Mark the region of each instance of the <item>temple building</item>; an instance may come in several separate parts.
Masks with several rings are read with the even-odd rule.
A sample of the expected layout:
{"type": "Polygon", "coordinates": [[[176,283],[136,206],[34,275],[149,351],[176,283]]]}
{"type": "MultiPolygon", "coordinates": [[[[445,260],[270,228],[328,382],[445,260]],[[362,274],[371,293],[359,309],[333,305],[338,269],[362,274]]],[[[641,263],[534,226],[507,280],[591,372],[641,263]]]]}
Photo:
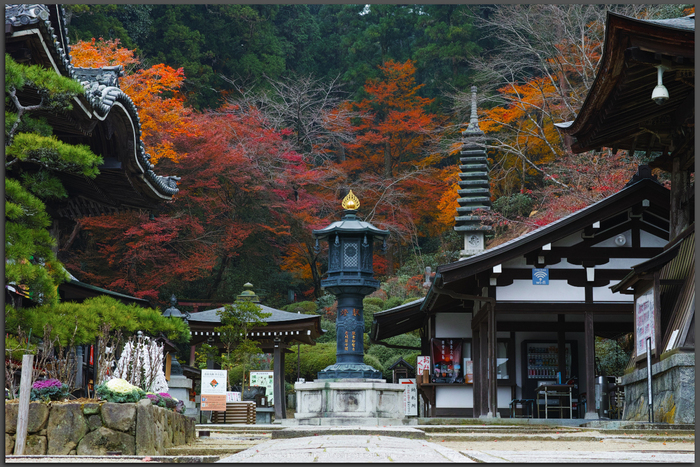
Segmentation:
{"type": "MultiPolygon", "coordinates": [[[[375,314],[370,339],[375,342],[418,329],[421,337],[421,356],[430,358],[429,368],[419,368],[417,378],[424,416],[507,417],[516,414],[529,417],[598,419],[615,418],[683,424],[694,423],[694,97],[694,16],[668,20],[639,20],[609,13],[600,70],[575,121],[558,124],[561,131],[573,137],[572,152],[594,151],[603,146],[632,152],[645,151],[651,166],[640,166],[637,173],[618,193],[505,243],[439,267],[425,298],[375,314]],[[624,405],[608,406],[597,396],[610,390],[596,363],[595,337],[616,338],[631,333],[636,337],[632,366],[615,390],[625,389],[624,405]],[[653,386],[651,402],[646,395],[646,341],[651,341],[653,386]],[[651,168],[670,172],[671,190],[658,181],[651,168]],[[666,85],[665,93],[655,88],[666,85]]],[[[464,256],[471,254],[467,236],[479,228],[470,208],[478,193],[464,188],[455,229],[466,231],[464,256]]],[[[473,104],[470,124],[464,137],[479,136],[473,104]]],[[[465,158],[460,177],[466,183],[470,178],[472,160],[465,158]]],[[[464,156],[475,157],[476,149],[467,142],[464,156]]]]}

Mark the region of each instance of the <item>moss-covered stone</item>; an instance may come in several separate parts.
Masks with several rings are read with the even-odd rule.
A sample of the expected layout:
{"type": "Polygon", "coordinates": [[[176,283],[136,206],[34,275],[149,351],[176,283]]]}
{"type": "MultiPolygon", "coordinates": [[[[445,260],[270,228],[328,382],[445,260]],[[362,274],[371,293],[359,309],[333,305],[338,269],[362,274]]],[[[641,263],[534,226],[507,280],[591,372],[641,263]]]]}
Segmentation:
{"type": "Polygon", "coordinates": [[[134,403],[111,403],[109,402],[102,405],[101,415],[105,426],[113,430],[125,432],[131,432],[135,429],[136,407],[134,403]]]}
{"type": "Polygon", "coordinates": [[[78,445],[76,451],[77,455],[104,455],[109,451],[115,451],[120,452],[124,455],[135,455],[135,441],[134,436],[105,427],[101,427],[84,436],[78,445]]]}
{"type": "Polygon", "coordinates": [[[27,437],[24,451],[24,455],[46,455],[47,449],[47,439],[45,436],[33,435],[28,435],[27,437]]]}
{"type": "Polygon", "coordinates": [[[80,441],[88,432],[88,424],[84,417],[80,404],[74,403],[69,404],[57,404],[52,407],[48,422],[48,455],[67,455],[77,446],[80,441]]]}

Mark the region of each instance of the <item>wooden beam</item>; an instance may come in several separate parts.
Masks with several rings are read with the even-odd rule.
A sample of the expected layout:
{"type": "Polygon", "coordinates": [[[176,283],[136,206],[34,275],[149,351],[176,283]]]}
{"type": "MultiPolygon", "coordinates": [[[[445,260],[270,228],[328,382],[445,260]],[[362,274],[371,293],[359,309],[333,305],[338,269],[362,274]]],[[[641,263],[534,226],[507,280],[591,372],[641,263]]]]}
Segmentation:
{"type": "Polygon", "coordinates": [[[497,302],[497,308],[500,313],[524,313],[529,314],[533,313],[542,314],[582,314],[586,313],[601,314],[623,314],[621,315],[633,314],[634,310],[633,303],[616,303],[612,302],[600,303],[595,303],[595,308],[591,310],[591,305],[583,302],[497,302]]]}

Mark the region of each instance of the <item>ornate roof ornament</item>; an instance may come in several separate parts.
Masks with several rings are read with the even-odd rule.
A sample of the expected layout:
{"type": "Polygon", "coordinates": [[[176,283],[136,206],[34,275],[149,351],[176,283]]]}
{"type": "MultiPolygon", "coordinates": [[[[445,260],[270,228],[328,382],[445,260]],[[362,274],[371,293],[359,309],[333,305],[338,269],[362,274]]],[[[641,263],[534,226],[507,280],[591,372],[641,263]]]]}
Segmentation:
{"type": "Polygon", "coordinates": [[[342,202],[342,207],[346,210],[357,210],[360,206],[360,202],[358,198],[353,193],[351,189],[342,202]]]}

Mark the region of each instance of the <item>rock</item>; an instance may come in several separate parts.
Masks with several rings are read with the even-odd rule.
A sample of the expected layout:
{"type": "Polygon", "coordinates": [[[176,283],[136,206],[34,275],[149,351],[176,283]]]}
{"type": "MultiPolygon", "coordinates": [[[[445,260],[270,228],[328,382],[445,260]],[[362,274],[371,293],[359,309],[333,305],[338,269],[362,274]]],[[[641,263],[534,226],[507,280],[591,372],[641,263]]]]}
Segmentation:
{"type": "Polygon", "coordinates": [[[157,441],[156,417],[154,415],[154,407],[149,400],[140,400],[136,405],[135,455],[154,455],[161,454],[165,451],[157,441]]]}
{"type": "Polygon", "coordinates": [[[80,405],[75,403],[59,404],[53,405],[48,422],[48,455],[68,455],[78,444],[88,431],[88,425],[83,415],[82,409],[80,405]]]}
{"type": "Polygon", "coordinates": [[[82,405],[83,409],[83,413],[86,415],[99,414],[100,412],[100,406],[103,404],[97,403],[86,403],[82,405]]]}
{"type": "Polygon", "coordinates": [[[29,406],[28,421],[28,433],[35,433],[44,428],[49,416],[50,411],[48,405],[42,402],[31,402],[29,406]]]}
{"type": "MultiPolygon", "coordinates": [[[[46,403],[40,402],[30,402],[29,407],[27,426],[28,433],[34,433],[40,431],[44,426],[49,416],[49,409],[46,403]]],[[[10,404],[5,403],[5,433],[16,434],[18,411],[19,404],[14,403],[10,404]]]]}
{"type": "Polygon", "coordinates": [[[90,415],[86,418],[88,418],[88,431],[92,431],[102,426],[103,426],[102,420],[100,416],[101,415],[90,415]]]}
{"type": "Polygon", "coordinates": [[[47,438],[44,436],[32,435],[28,435],[26,441],[24,452],[24,455],[45,455],[47,451],[47,438]]]}
{"type": "Polygon", "coordinates": [[[109,451],[118,451],[125,455],[135,455],[135,443],[134,436],[118,431],[113,430],[106,427],[101,427],[84,436],[78,445],[76,451],[77,455],[105,455],[109,451]]]}
{"type": "Polygon", "coordinates": [[[103,403],[101,412],[103,421],[105,426],[111,429],[124,432],[132,431],[135,427],[136,407],[133,403],[109,403],[103,403]]]}
{"type": "Polygon", "coordinates": [[[8,455],[12,454],[14,450],[15,441],[15,437],[7,433],[5,433],[5,454],[8,455]]]}
{"type": "Polygon", "coordinates": [[[5,432],[12,434],[16,433],[18,413],[19,404],[15,403],[5,403],[5,432]]]}

